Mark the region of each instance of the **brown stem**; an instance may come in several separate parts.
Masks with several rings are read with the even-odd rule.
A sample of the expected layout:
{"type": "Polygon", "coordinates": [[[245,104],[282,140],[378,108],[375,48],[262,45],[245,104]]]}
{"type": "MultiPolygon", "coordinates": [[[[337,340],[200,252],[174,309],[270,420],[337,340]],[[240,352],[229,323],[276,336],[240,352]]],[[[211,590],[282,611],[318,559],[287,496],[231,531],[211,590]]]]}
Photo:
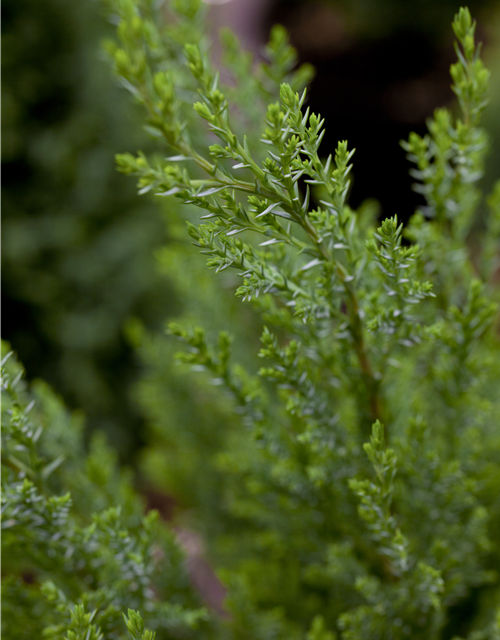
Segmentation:
{"type": "Polygon", "coordinates": [[[356,294],[351,285],[347,280],[347,274],[343,266],[334,260],[318,237],[316,231],[307,218],[304,227],[308,234],[314,242],[324,258],[334,263],[336,268],[336,272],[344,287],[348,300],[348,307],[351,327],[350,329],[353,340],[355,352],[358,360],[367,392],[370,412],[370,425],[378,419],[382,421],[382,409],[379,391],[380,387],[380,382],[374,372],[368,355],[358,301],[356,294]]]}
{"type": "MultiPolygon", "coordinates": [[[[324,259],[334,264],[336,272],[343,285],[347,295],[352,337],[355,350],[367,391],[370,414],[370,426],[376,420],[382,418],[381,404],[379,394],[379,381],[374,374],[367,351],[357,297],[347,278],[347,273],[343,265],[336,261],[322,242],[313,226],[307,217],[303,217],[301,211],[297,212],[293,206],[286,206],[285,199],[280,194],[264,189],[262,195],[268,199],[281,201],[284,207],[305,230],[324,259]]],[[[191,156],[200,167],[214,177],[216,166],[211,163],[182,141],[178,145],[178,149],[183,153],[191,156]]],[[[215,179],[232,187],[242,191],[255,193],[255,187],[252,183],[237,182],[231,183],[226,176],[217,176],[215,179]]],[[[243,148],[239,148],[240,153],[246,155],[243,148]]]]}

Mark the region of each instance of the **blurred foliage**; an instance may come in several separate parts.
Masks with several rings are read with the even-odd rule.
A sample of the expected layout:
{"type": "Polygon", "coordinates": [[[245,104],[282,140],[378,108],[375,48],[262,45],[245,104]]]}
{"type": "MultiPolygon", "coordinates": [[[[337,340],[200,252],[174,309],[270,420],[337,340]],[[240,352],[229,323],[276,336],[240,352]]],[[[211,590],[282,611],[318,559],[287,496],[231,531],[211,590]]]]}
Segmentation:
{"type": "Polygon", "coordinates": [[[130,399],[129,387],[137,374],[137,366],[122,333],[123,322],[133,313],[150,327],[158,327],[173,302],[154,264],[154,251],[165,240],[166,232],[159,208],[149,201],[138,198],[130,184],[114,170],[114,155],[119,149],[145,144],[133,107],[118,99],[119,91],[99,53],[99,43],[109,30],[98,4],[90,0],[69,3],[64,0],[6,0],[2,5],[3,169],[3,291],[5,310],[3,330],[28,366],[31,376],[40,376],[54,384],[72,406],[84,409],[93,427],[105,427],[113,436],[122,455],[128,455],[139,440],[140,414],[130,399]]]}
{"type": "Polygon", "coordinates": [[[494,184],[500,165],[500,50],[500,2],[497,2],[495,11],[490,14],[490,19],[487,25],[486,31],[489,42],[489,46],[485,48],[484,55],[486,64],[491,71],[492,75],[489,94],[489,108],[485,111],[484,125],[491,139],[491,147],[490,156],[484,182],[486,188],[494,184]]]}

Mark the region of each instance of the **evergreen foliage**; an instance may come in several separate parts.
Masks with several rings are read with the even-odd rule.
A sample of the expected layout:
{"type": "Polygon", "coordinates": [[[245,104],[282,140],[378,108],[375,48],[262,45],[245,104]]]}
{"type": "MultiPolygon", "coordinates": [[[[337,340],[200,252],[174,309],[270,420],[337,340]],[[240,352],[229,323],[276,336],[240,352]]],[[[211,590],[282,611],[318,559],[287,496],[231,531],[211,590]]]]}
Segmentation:
{"type": "Polygon", "coordinates": [[[80,416],[70,414],[46,384],[38,382],[30,391],[25,387],[23,369],[7,351],[2,362],[2,493],[3,601],[2,632],[5,638],[66,638],[70,640],[131,637],[152,640],[155,629],[160,629],[157,638],[170,637],[188,638],[208,617],[190,588],[182,553],[172,533],[159,525],[156,511],[143,516],[143,506],[132,488],[130,475],[117,469],[115,455],[98,433],[94,437],[87,455],[83,442],[83,422],[80,416]],[[141,616],[131,608],[147,612],[150,631],[145,631],[141,616]]]}
{"type": "MultiPolygon", "coordinates": [[[[470,252],[468,241],[482,197],[478,188],[488,147],[480,122],[489,80],[474,39],[475,26],[467,9],[461,9],[453,22],[458,62],[450,69],[460,112],[436,111],[427,135],[404,141],[418,189],[426,202],[404,229],[395,216],[376,224],[376,209],[369,202],[355,212],[347,205],[354,151],[343,140],[325,160],[320,148],[325,122],[307,109],[304,85],[312,74],[309,67],[295,69],[295,56],[281,27],[274,28],[267,51],[268,62],[257,67],[228,32],[222,36],[226,74],[211,66],[202,5],[196,0],[174,0],[167,9],[150,0],[107,0],[118,29],[119,44],[106,43],[122,82],[147,111],[147,130],[159,141],[161,156],[120,154],[118,169],[138,177],[140,190],[167,198],[176,231],[184,205],[191,239],[215,274],[199,276],[199,259],[182,239],[159,256],[174,281],[191,293],[183,321],[170,324],[169,332],[186,345],[178,359],[202,375],[190,377],[172,373],[169,347],[134,323],[128,331],[154,366],[140,393],[154,423],[154,438],[162,437],[173,449],[165,474],[196,512],[214,560],[228,589],[226,622],[201,611],[184,578],[182,562],[171,535],[140,516],[141,510],[127,480],[110,470],[102,481],[103,463],[85,466],[74,427],[61,427],[61,409],[53,409],[45,432],[32,427],[16,371],[5,375],[8,414],[3,463],[6,539],[12,564],[5,596],[12,637],[25,637],[23,619],[30,608],[40,613],[27,621],[51,637],[122,637],[126,627],[133,638],[160,637],[203,635],[236,639],[383,640],[488,640],[500,637],[500,433],[500,359],[496,280],[500,237],[500,182],[488,200],[489,216],[480,256],[470,252]],[[186,400],[185,412],[168,412],[179,389],[186,400]],[[19,577],[26,565],[36,571],[35,586],[27,586],[19,577]],[[170,563],[157,566],[153,550],[161,544],[170,563]],[[254,328],[262,325],[259,368],[254,328]],[[192,324],[198,314],[208,319],[206,330],[192,324]],[[232,291],[248,305],[233,306],[232,291]],[[122,513],[108,507],[123,502],[122,513]]],[[[153,476],[161,477],[162,453],[149,453],[153,476]]],[[[98,442],[94,460],[102,460],[104,444],[98,442]]]]}
{"type": "Polygon", "coordinates": [[[69,3],[64,0],[5,0],[2,6],[2,118],[3,300],[10,313],[4,315],[3,334],[22,359],[31,378],[40,376],[60,391],[70,406],[84,409],[92,428],[105,428],[118,444],[122,456],[130,455],[141,418],[134,404],[130,402],[128,388],[137,372],[132,351],[123,337],[123,323],[133,313],[149,327],[158,329],[173,303],[163,293],[166,285],[155,269],[154,251],[168,238],[160,210],[151,203],[141,202],[132,185],[115,171],[114,156],[124,143],[134,148],[145,143],[145,134],[140,131],[137,109],[119,98],[119,89],[114,84],[99,48],[100,39],[113,31],[94,0],[69,3]]]}

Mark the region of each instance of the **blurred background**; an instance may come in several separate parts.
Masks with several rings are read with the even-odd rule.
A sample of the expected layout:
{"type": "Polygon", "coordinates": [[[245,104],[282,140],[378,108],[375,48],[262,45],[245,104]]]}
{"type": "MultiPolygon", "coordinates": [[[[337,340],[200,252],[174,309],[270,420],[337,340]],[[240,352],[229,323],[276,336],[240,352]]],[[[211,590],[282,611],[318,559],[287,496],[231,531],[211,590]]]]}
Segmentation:
{"type": "MultiPolygon", "coordinates": [[[[152,199],[137,196],[134,182],[115,172],[114,154],[148,148],[150,142],[141,127],[142,116],[117,84],[100,51],[100,41],[112,32],[95,0],[6,0],[2,3],[3,183],[3,335],[18,353],[31,377],[43,377],[61,394],[70,407],[84,410],[91,428],[105,429],[124,462],[132,462],[146,440],[144,425],[152,416],[138,401],[137,383],[146,366],[138,356],[130,319],[151,335],[162,331],[166,319],[178,315],[187,303],[169,279],[168,269],[157,269],[157,255],[174,233],[159,205],[152,199]]],[[[340,139],[347,139],[356,152],[351,204],[355,207],[368,198],[378,200],[383,214],[408,218],[419,203],[408,175],[408,164],[398,142],[414,130],[423,135],[426,121],[436,107],[453,104],[448,68],[454,57],[450,25],[459,0],[213,0],[209,16],[213,34],[223,25],[232,27],[259,58],[272,23],[285,24],[302,62],[311,62],[318,71],[310,89],[309,106],[327,119],[327,133],[322,147],[325,157],[340,139]]],[[[500,3],[496,0],[470,0],[468,4],[478,23],[478,37],[485,42],[484,57],[492,73],[491,103],[484,121],[491,137],[491,155],[484,188],[489,189],[500,168],[500,3]]],[[[152,343],[150,357],[158,357],[161,348],[152,343]]]]}

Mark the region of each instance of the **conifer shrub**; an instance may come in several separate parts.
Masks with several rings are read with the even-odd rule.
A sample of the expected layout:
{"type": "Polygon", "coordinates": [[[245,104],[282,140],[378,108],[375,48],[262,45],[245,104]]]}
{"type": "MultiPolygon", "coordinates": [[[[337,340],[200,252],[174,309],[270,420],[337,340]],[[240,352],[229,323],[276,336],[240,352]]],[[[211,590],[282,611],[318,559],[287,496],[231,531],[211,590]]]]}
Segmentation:
{"type": "Polygon", "coordinates": [[[130,637],[151,640],[156,627],[163,629],[159,637],[190,637],[193,629],[206,623],[207,615],[190,586],[182,553],[171,531],[159,526],[157,512],[144,513],[142,502],[133,490],[130,475],[117,467],[115,453],[98,433],[94,435],[88,448],[84,445],[82,416],[67,411],[61,401],[45,383],[37,382],[29,390],[24,381],[24,370],[3,343],[2,381],[2,636],[11,639],[46,638],[77,640],[130,637]],[[137,607],[146,613],[151,631],[146,631],[137,607]]]}
{"type": "Polygon", "coordinates": [[[222,34],[224,72],[211,64],[203,8],[197,0],[175,0],[166,8],[151,0],[108,0],[120,41],[106,44],[122,82],[146,109],[148,131],[160,141],[158,155],[118,155],[119,170],[138,177],[140,191],[171,199],[172,220],[180,235],[184,210],[190,238],[214,273],[199,274],[199,258],[183,239],[160,254],[160,262],[191,298],[182,321],[169,325],[169,339],[147,336],[137,323],[128,330],[151,366],[139,394],[154,423],[148,461],[157,480],[163,476],[197,514],[189,523],[204,532],[210,557],[227,588],[224,620],[202,608],[186,577],[182,556],[171,533],[143,513],[128,479],[114,468],[103,442],[96,439],[86,459],[78,428],[44,386],[35,390],[40,399],[34,409],[12,357],[5,365],[6,416],[2,467],[5,547],[8,551],[4,603],[7,637],[102,638],[156,638],[194,637],[247,639],[304,638],[311,640],[488,640],[500,637],[500,354],[498,334],[498,259],[500,235],[500,181],[484,203],[478,186],[489,144],[480,124],[488,83],[469,10],[461,8],[453,22],[458,60],[450,70],[458,104],[457,115],[441,108],[429,122],[429,134],[403,142],[423,204],[404,228],[394,215],[378,223],[376,206],[368,202],[356,211],[347,205],[354,151],[342,140],[332,154],[320,148],[325,122],[306,108],[310,67],[300,67],[281,27],[273,29],[265,63],[255,66],[230,32],[222,34]],[[172,335],[186,345],[178,359],[199,374],[181,375],[172,369],[172,335]],[[477,252],[470,236],[479,211],[484,222],[477,252]],[[161,438],[174,454],[155,451],[161,438]],[[177,393],[187,405],[171,412],[177,393]],[[206,329],[193,325],[197,316],[207,320],[206,329]],[[246,305],[234,306],[234,290],[246,305]]]}

